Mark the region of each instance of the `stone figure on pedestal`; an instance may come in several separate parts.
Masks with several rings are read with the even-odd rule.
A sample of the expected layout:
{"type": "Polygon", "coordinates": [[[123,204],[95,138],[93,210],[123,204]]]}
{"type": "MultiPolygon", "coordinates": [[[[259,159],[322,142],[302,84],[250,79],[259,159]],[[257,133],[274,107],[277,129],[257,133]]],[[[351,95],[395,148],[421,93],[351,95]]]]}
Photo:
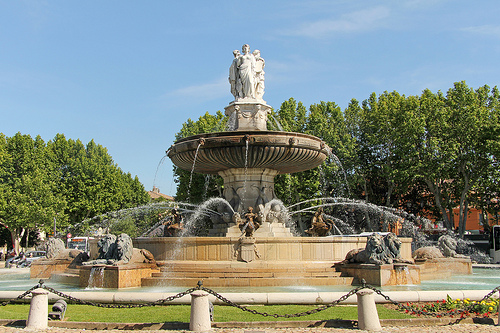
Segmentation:
{"type": "Polygon", "coordinates": [[[235,50],[233,51],[234,59],[230,67],[229,74],[229,79],[231,90],[232,95],[237,99],[238,99],[241,93],[241,82],[239,78],[238,68],[237,67],[237,63],[238,59],[241,55],[239,50],[235,50]]]}
{"type": "Polygon", "coordinates": [[[242,48],[242,54],[237,50],[233,51],[234,59],[230,67],[229,74],[229,81],[231,85],[231,92],[235,98],[235,101],[246,99],[262,99],[264,92],[264,71],[265,61],[260,55],[260,50],[255,50],[252,54],[250,51],[250,46],[246,43],[242,48]]]}
{"type": "Polygon", "coordinates": [[[264,84],[264,76],[265,72],[264,71],[265,63],[264,59],[260,56],[260,51],[258,50],[254,50],[253,53],[256,62],[255,65],[255,97],[258,99],[262,99],[263,97],[265,85],[264,84]]]}

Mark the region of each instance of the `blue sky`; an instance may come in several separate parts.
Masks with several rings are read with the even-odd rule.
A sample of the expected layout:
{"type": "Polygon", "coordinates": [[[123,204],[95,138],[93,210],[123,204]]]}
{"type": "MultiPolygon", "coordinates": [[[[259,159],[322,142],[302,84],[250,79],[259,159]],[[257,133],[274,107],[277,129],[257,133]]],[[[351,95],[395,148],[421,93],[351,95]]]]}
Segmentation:
{"type": "Polygon", "coordinates": [[[158,164],[187,118],[195,120],[206,112],[213,114],[226,106],[232,99],[227,78],[233,50],[248,42],[252,50],[259,49],[266,62],[266,88],[264,99],[275,108],[291,97],[308,105],[322,101],[333,101],[344,109],[352,98],[364,100],[373,92],[395,91],[407,95],[418,95],[425,89],[447,91],[455,82],[464,80],[472,87],[500,85],[500,4],[498,0],[482,1],[445,0],[343,1],[273,1],[126,1],[26,1],[0,0],[0,131],[9,137],[18,132],[51,140],[58,133],[87,143],[92,139],[105,147],[122,170],[138,176],[148,191],[155,185],[164,193],[175,195],[171,161],[158,164]]]}

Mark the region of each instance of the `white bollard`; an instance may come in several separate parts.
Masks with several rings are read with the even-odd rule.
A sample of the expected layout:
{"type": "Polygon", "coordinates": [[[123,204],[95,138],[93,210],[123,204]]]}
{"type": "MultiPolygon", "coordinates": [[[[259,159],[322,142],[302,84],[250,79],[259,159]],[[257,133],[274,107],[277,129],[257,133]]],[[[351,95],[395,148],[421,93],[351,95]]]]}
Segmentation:
{"type": "Polygon", "coordinates": [[[190,331],[199,332],[207,332],[211,330],[210,311],[210,307],[208,297],[209,294],[202,290],[197,290],[191,293],[191,304],[190,323],[189,327],[190,331]]]}
{"type": "Polygon", "coordinates": [[[30,304],[28,319],[26,325],[26,329],[33,330],[48,329],[48,291],[41,288],[38,288],[32,291],[32,298],[30,304]]]}
{"type": "Polygon", "coordinates": [[[362,330],[373,331],[379,331],[382,329],[376,307],[375,300],[373,295],[374,291],[370,289],[362,289],[356,293],[357,297],[358,315],[358,328],[362,330]]]}

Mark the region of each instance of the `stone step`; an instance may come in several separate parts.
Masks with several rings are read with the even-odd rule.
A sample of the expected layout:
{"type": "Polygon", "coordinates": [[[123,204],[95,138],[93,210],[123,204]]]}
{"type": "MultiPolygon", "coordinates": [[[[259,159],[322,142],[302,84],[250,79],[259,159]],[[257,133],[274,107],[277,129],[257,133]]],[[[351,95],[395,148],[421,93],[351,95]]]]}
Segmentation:
{"type": "Polygon", "coordinates": [[[233,272],[210,272],[204,271],[200,272],[190,271],[189,272],[183,271],[165,271],[161,272],[152,273],[152,277],[156,277],[160,278],[164,277],[195,278],[266,278],[283,278],[322,277],[333,278],[340,277],[342,273],[336,272],[326,272],[322,271],[316,272],[297,272],[299,271],[291,272],[241,272],[237,273],[233,272]]]}
{"type": "Polygon", "coordinates": [[[300,274],[312,272],[316,273],[323,272],[331,273],[329,272],[337,273],[335,269],[329,266],[312,266],[294,265],[284,266],[280,265],[272,266],[261,266],[257,265],[253,266],[235,266],[231,265],[223,266],[189,265],[165,265],[160,267],[160,272],[211,272],[226,273],[224,272],[239,274],[249,272],[286,272],[300,274]]]}
{"type": "Polygon", "coordinates": [[[270,278],[214,278],[168,277],[158,278],[160,277],[154,277],[150,278],[142,278],[142,286],[196,286],[199,280],[203,280],[203,286],[208,288],[223,287],[257,287],[280,286],[309,286],[332,285],[352,285],[354,279],[351,277],[337,277],[333,278],[329,277],[304,277],[300,278],[294,277],[270,278]]]}
{"type": "Polygon", "coordinates": [[[233,261],[197,261],[181,260],[177,261],[157,261],[158,266],[162,268],[177,269],[186,269],[190,268],[199,269],[220,269],[226,271],[230,269],[281,269],[294,270],[315,269],[334,270],[333,263],[329,261],[265,261],[255,260],[251,262],[233,261]]]}

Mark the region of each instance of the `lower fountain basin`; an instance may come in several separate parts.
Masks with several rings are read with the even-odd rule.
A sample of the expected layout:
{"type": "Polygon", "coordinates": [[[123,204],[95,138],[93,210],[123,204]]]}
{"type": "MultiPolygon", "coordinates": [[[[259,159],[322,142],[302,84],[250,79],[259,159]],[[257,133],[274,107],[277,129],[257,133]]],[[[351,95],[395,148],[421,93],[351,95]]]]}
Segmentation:
{"type": "Polygon", "coordinates": [[[223,132],[202,134],[188,137],[178,141],[167,151],[167,155],[177,167],[190,171],[194,168],[194,172],[206,174],[215,174],[229,169],[242,168],[274,169],[280,174],[304,171],[318,166],[325,161],[329,153],[329,147],[320,139],[310,135],[292,132],[264,131],[234,131],[232,132],[223,132]]]}

